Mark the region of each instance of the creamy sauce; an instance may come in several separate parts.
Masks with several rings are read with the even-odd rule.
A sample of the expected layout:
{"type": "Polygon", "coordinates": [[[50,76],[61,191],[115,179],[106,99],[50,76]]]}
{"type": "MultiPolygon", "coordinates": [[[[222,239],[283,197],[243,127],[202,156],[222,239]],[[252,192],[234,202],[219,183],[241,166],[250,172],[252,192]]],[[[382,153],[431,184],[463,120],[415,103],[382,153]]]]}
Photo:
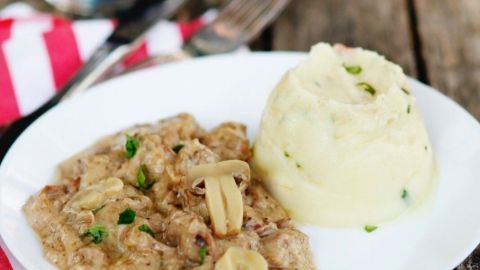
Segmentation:
{"type": "Polygon", "coordinates": [[[415,98],[410,92],[407,80],[400,67],[388,61],[376,53],[359,49],[350,49],[320,44],[313,47],[309,58],[287,73],[271,94],[263,116],[260,132],[255,143],[254,164],[265,179],[267,187],[296,220],[303,222],[332,227],[361,226],[368,224],[376,224],[394,219],[407,210],[419,206],[431,192],[433,184],[433,162],[431,146],[420,114],[415,104],[415,98]]]}
{"type": "Polygon", "coordinates": [[[209,131],[203,130],[191,115],[183,113],[151,125],[137,125],[107,137],[59,165],[59,181],[53,185],[47,185],[37,194],[29,198],[23,207],[26,218],[41,240],[45,257],[60,269],[131,270],[185,269],[210,270],[227,269],[224,264],[230,264],[232,269],[239,269],[246,264],[252,269],[315,269],[309,244],[309,238],[294,227],[286,212],[264,189],[258,176],[251,172],[247,162],[252,155],[244,124],[232,122],[226,122],[209,131]]]}

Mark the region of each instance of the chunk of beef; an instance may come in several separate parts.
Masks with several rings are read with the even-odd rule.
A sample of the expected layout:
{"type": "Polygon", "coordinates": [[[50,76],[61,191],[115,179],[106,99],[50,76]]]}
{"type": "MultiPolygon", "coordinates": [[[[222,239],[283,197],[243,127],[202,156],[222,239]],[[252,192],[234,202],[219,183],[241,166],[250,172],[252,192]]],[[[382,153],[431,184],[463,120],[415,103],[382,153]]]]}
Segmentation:
{"type": "Polygon", "coordinates": [[[157,134],[161,137],[164,144],[170,147],[173,147],[183,141],[187,141],[196,138],[200,137],[204,132],[199,125],[193,116],[186,113],[182,113],[175,116],[161,120],[153,127],[151,131],[157,134]]]}
{"type": "Polygon", "coordinates": [[[228,248],[234,246],[257,251],[260,249],[260,239],[258,235],[254,232],[250,231],[241,231],[239,234],[222,239],[216,239],[215,243],[217,250],[216,256],[217,255],[216,259],[218,259],[226,252],[228,248]]]}
{"type": "Polygon", "coordinates": [[[262,246],[260,251],[272,268],[293,269],[315,269],[312,263],[311,256],[311,252],[309,247],[308,238],[306,235],[296,230],[290,229],[283,229],[275,232],[266,237],[261,239],[261,244],[262,246]]]}
{"type": "Polygon", "coordinates": [[[211,231],[199,216],[195,215],[194,213],[181,211],[176,211],[169,216],[166,221],[166,234],[165,232],[166,243],[169,245],[177,246],[178,253],[182,256],[187,258],[192,261],[196,262],[200,261],[199,251],[201,247],[206,246],[208,247],[209,254],[215,254],[215,243],[211,231]]]}
{"type": "Polygon", "coordinates": [[[257,181],[253,181],[251,185],[247,188],[246,193],[246,199],[247,205],[251,206],[255,211],[256,215],[262,218],[266,222],[277,222],[288,218],[286,211],[271,197],[268,193],[257,181]]]}
{"type": "Polygon", "coordinates": [[[133,186],[138,186],[138,173],[141,167],[146,178],[146,184],[148,184],[159,181],[165,181],[169,182],[175,177],[172,165],[175,159],[175,155],[170,148],[160,143],[157,135],[153,134],[146,134],[144,135],[138,135],[138,138],[140,145],[134,157],[125,161],[121,166],[120,169],[115,171],[115,175],[123,180],[133,186]]]}
{"type": "Polygon", "coordinates": [[[207,147],[199,142],[196,138],[194,140],[187,142],[182,149],[178,152],[177,158],[175,162],[175,166],[176,172],[183,176],[187,175],[189,169],[197,165],[202,164],[213,163],[218,162],[218,156],[207,147]]]}
{"type": "Polygon", "coordinates": [[[202,142],[207,146],[220,157],[221,160],[226,160],[237,159],[246,161],[250,159],[251,155],[250,146],[249,141],[246,134],[246,129],[245,125],[239,123],[231,122],[227,122],[221,124],[203,137],[202,142]]]}

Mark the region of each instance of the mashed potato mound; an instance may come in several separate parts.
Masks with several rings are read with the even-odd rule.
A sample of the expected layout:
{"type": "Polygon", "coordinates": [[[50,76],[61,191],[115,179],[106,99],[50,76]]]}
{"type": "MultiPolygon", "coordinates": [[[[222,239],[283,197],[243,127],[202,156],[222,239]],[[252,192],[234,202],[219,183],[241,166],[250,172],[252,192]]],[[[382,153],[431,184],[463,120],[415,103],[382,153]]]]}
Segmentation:
{"type": "Polygon", "coordinates": [[[406,77],[399,66],[395,65],[376,53],[359,48],[333,47],[327,44],[318,44],[312,48],[309,57],[287,73],[272,92],[265,108],[260,130],[254,146],[254,165],[265,180],[266,186],[297,221],[331,227],[360,226],[392,220],[408,209],[420,205],[431,192],[433,184],[433,163],[431,147],[421,116],[417,108],[406,77]]]}

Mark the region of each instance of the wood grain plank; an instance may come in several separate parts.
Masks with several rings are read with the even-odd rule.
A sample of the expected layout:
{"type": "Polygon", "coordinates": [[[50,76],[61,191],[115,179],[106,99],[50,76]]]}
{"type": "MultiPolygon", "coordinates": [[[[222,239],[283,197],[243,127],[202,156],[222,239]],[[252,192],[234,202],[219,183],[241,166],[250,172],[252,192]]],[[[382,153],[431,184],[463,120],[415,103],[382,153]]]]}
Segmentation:
{"type": "Polygon", "coordinates": [[[0,0],[0,7],[2,7],[10,3],[12,1],[10,0],[0,0]]]}
{"type": "Polygon", "coordinates": [[[418,23],[420,37],[430,83],[457,101],[469,111],[478,119],[480,119],[480,0],[414,0],[418,23]]]}
{"type": "Polygon", "coordinates": [[[358,46],[377,51],[403,67],[407,74],[416,76],[417,72],[415,62],[406,0],[391,0],[387,1],[369,0],[359,0],[355,1],[345,0],[294,0],[274,25],[273,44],[273,50],[309,50],[310,46],[321,41],[332,43],[343,43],[349,46],[358,46]]]}
{"type": "MultiPolygon", "coordinates": [[[[432,85],[457,101],[478,119],[480,119],[480,1],[472,0],[446,0],[442,1],[432,0],[414,0],[414,5],[417,17],[420,39],[424,58],[429,78],[432,85]]],[[[480,270],[480,245],[461,265],[455,269],[460,270],[480,270]]]]}

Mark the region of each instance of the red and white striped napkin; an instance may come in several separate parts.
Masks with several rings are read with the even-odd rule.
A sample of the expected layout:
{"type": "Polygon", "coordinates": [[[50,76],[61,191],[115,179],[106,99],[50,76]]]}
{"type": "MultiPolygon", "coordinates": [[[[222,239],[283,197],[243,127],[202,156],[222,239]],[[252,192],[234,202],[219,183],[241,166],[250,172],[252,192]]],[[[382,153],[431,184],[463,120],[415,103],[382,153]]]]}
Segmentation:
{"type": "MultiPolygon", "coordinates": [[[[0,125],[6,124],[33,111],[52,96],[75,72],[112,31],[115,22],[108,20],[88,20],[70,21],[66,19],[45,14],[31,12],[23,8],[21,12],[15,12],[13,17],[8,10],[18,10],[18,6],[9,8],[0,13],[0,125]]],[[[125,61],[127,65],[153,55],[175,53],[181,46],[183,41],[215,17],[217,13],[212,9],[196,20],[186,23],[178,23],[166,21],[161,21],[147,33],[145,42],[125,61]]]]}
{"type": "MultiPolygon", "coordinates": [[[[30,8],[21,4],[14,4],[0,11],[0,126],[26,115],[34,110],[51,97],[81,66],[112,31],[114,26],[114,21],[100,19],[72,21],[46,14],[36,13],[30,8]]],[[[124,64],[127,65],[154,55],[174,53],[180,49],[184,41],[204,25],[214,19],[217,11],[211,10],[199,18],[187,23],[178,23],[167,21],[161,21],[146,34],[145,42],[125,60],[124,64]]],[[[11,263],[0,247],[0,270],[23,269],[14,259],[11,263]]]]}

